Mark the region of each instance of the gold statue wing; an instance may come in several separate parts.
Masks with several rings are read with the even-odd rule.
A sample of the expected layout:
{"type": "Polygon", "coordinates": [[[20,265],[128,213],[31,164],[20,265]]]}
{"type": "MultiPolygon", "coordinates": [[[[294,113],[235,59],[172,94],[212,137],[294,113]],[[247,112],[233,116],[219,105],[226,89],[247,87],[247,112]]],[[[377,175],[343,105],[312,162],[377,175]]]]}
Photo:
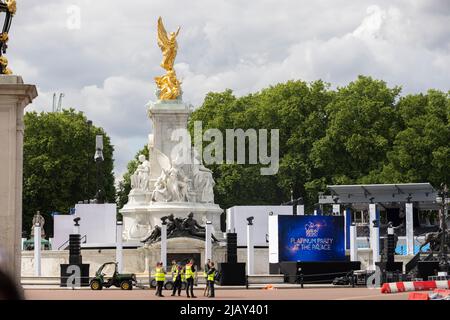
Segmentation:
{"type": "Polygon", "coordinates": [[[169,41],[168,37],[167,32],[163,24],[162,18],[160,17],[159,16],[158,23],[158,43],[159,47],[163,50],[169,45],[169,41]]]}

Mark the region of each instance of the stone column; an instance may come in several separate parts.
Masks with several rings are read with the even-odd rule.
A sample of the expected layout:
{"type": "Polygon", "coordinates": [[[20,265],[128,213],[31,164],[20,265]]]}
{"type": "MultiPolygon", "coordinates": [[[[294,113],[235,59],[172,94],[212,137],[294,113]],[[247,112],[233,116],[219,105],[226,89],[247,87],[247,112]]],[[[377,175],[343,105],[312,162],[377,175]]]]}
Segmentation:
{"type": "Polygon", "coordinates": [[[352,223],[351,227],[350,225],[350,261],[354,262],[357,261],[358,261],[358,256],[357,237],[357,227],[355,223],[352,223]]]}
{"type": "Polygon", "coordinates": [[[254,229],[253,222],[253,217],[246,219],[248,220],[247,231],[247,275],[253,275],[254,273],[254,244],[253,233],[254,229]]]}
{"type": "Polygon", "coordinates": [[[116,232],[116,261],[118,265],[118,272],[121,273],[123,272],[123,239],[122,235],[123,231],[123,222],[121,221],[117,221],[116,232]]]}
{"type": "Polygon", "coordinates": [[[212,225],[211,221],[207,221],[206,224],[205,231],[205,263],[206,265],[207,261],[212,259],[212,225]]]}
{"type": "Polygon", "coordinates": [[[34,225],[34,258],[35,276],[40,278],[41,274],[41,228],[39,224],[34,225]]]}
{"type": "Polygon", "coordinates": [[[414,237],[413,216],[413,203],[406,203],[405,206],[405,212],[406,218],[405,216],[406,222],[406,251],[407,255],[414,255],[414,237]]]}
{"type": "Polygon", "coordinates": [[[21,246],[22,224],[22,197],[23,163],[23,140],[24,128],[23,119],[24,109],[37,95],[37,91],[35,85],[26,85],[20,76],[12,76],[0,75],[0,82],[0,190],[0,251],[5,258],[3,268],[16,279],[17,283],[20,283],[21,267],[21,246]]]}
{"type": "Polygon", "coordinates": [[[163,268],[166,269],[167,267],[167,223],[165,222],[163,222],[161,228],[161,259],[160,259],[163,265],[163,268]]]}

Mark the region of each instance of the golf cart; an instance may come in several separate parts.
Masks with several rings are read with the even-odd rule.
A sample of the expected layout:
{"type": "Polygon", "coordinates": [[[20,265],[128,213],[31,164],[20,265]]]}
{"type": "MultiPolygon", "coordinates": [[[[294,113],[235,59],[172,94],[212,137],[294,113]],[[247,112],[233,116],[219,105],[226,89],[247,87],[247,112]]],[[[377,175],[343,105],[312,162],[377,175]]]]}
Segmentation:
{"type": "Polygon", "coordinates": [[[133,285],[136,285],[136,278],[135,274],[118,274],[118,266],[116,262],[109,262],[103,264],[98,270],[94,278],[90,282],[90,286],[92,290],[102,290],[103,287],[108,288],[112,286],[119,287],[123,290],[132,290],[133,285]],[[112,268],[113,266],[113,270],[107,270],[112,268]]]}

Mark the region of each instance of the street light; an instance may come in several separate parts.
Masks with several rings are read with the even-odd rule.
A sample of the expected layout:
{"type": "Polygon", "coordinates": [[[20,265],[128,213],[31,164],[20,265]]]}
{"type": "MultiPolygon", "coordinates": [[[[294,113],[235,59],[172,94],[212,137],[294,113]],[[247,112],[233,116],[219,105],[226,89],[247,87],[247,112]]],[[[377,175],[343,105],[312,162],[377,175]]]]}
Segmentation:
{"type": "Polygon", "coordinates": [[[102,177],[102,164],[104,160],[103,153],[103,135],[97,135],[96,138],[96,151],[94,156],[95,164],[96,162],[97,173],[97,177],[96,181],[97,191],[95,198],[96,199],[96,203],[101,204],[105,203],[104,202],[103,180],[102,177]]]}
{"type": "MultiPolygon", "coordinates": [[[[89,190],[89,185],[90,173],[89,175],[90,169],[90,159],[89,153],[87,159],[86,176],[87,174],[86,179],[85,193],[85,197],[89,197],[87,198],[90,199],[89,190]]],[[[91,120],[87,120],[87,143],[89,147],[90,134],[93,123],[91,120]]]]}

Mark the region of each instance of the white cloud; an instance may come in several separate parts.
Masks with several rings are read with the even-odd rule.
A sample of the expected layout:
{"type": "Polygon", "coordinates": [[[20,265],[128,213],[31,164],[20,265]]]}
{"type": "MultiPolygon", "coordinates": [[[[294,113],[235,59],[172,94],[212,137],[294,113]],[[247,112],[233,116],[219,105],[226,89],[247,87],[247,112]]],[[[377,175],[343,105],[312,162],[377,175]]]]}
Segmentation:
{"type": "Polygon", "coordinates": [[[198,106],[207,92],[231,88],[238,94],[245,94],[273,84],[291,79],[315,80],[322,79],[336,85],[345,85],[360,73],[386,80],[391,85],[402,85],[406,93],[423,91],[429,88],[449,90],[450,74],[450,6],[447,0],[393,0],[327,1],[263,0],[248,2],[237,0],[218,0],[212,1],[132,0],[125,2],[117,0],[46,0],[48,1],[21,1],[12,27],[8,53],[11,68],[23,76],[24,80],[38,85],[40,96],[29,110],[50,110],[53,92],[65,92],[64,106],[76,108],[85,112],[88,117],[107,131],[116,147],[116,171],[118,175],[124,171],[126,163],[146,142],[150,127],[145,108],[147,102],[154,99],[153,77],[164,73],[159,66],[161,54],[156,44],[156,20],[159,15],[163,16],[167,29],[176,29],[177,25],[182,25],[176,69],[183,82],[184,100],[198,106]],[[71,5],[79,5],[81,10],[81,30],[67,30],[67,8],[71,5]]]}

